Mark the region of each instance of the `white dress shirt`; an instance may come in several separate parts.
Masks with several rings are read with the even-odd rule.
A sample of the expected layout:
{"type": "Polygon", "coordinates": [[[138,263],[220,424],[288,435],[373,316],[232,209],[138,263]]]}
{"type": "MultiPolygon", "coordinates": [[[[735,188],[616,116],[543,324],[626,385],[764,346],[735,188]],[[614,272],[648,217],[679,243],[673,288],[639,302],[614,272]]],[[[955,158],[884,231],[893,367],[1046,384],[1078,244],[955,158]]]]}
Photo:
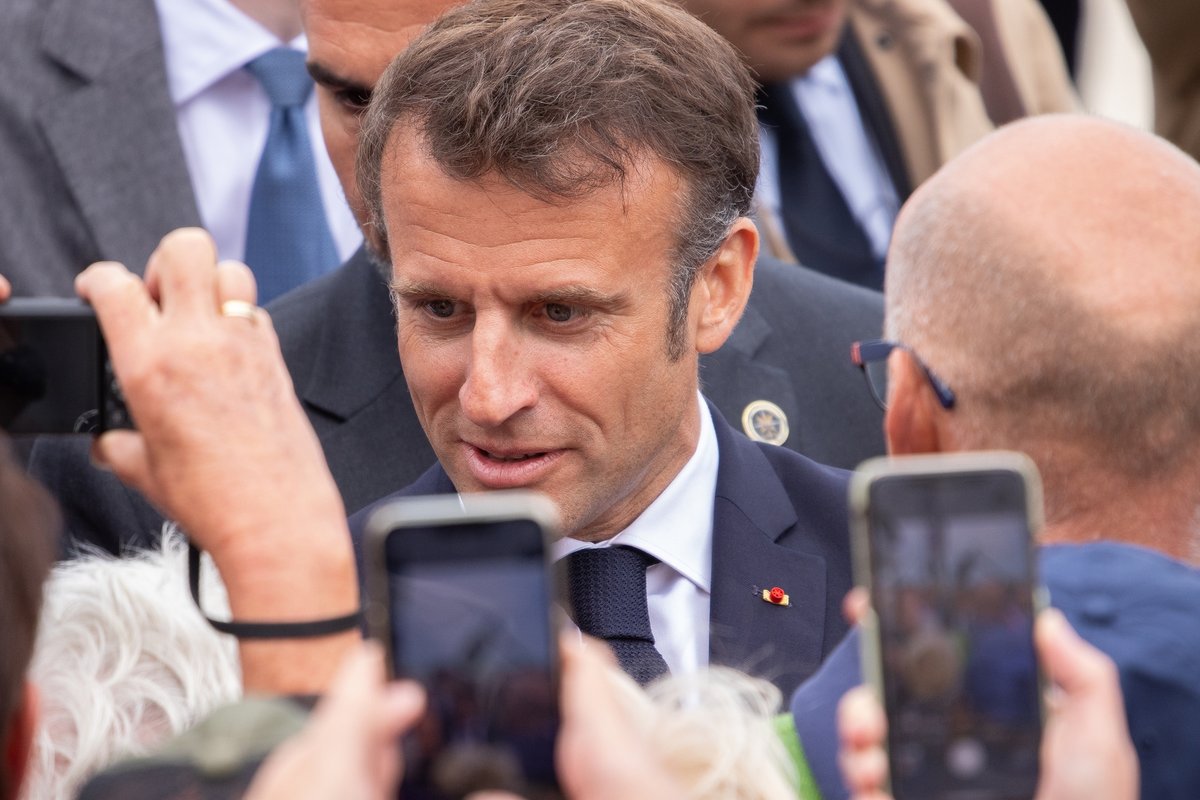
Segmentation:
{"type": "MultiPolygon", "coordinates": [[[[883,159],[866,131],[849,81],[835,55],[830,55],[816,64],[803,76],[792,80],[790,87],[808,126],[823,163],[841,192],[851,212],[868,238],[874,255],[882,260],[886,252],[899,206],[898,197],[883,159]]],[[[756,196],[758,202],[778,215],[781,204],[778,167],[778,149],[775,133],[760,126],[761,160],[756,196]]]]}
{"type": "Polygon", "coordinates": [[[564,538],[554,543],[551,553],[555,560],[587,547],[632,546],[659,559],[660,563],[647,568],[647,593],[650,624],[656,646],[673,674],[688,674],[708,665],[711,593],[713,513],[719,458],[715,429],[706,402],[698,394],[701,428],[696,451],[674,479],[643,513],[625,529],[609,540],[595,544],[564,538]]]}
{"type": "MultiPolygon", "coordinates": [[[[257,79],[243,68],[247,62],[282,44],[276,37],[226,0],[155,0],[163,39],[167,78],[187,166],[202,221],[214,238],[221,258],[243,260],[250,198],[258,163],[269,129],[270,101],[257,79]]],[[[324,147],[314,91],[305,108],[327,221],[340,259],[345,260],[361,244],[361,233],[348,207],[339,182],[324,147]]],[[[306,52],[303,35],[287,45],[306,52]]]]}

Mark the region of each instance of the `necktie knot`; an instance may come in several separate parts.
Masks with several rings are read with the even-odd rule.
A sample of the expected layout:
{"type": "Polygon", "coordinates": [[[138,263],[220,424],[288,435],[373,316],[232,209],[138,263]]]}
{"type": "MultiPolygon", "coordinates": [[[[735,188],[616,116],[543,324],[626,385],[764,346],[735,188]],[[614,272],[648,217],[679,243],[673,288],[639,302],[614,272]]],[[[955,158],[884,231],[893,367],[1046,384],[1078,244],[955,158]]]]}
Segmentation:
{"type": "Polygon", "coordinates": [[[247,64],[245,68],[259,80],[274,107],[286,108],[301,106],[306,102],[313,88],[313,82],[305,67],[305,55],[298,51],[281,47],[269,51],[247,64]]]}

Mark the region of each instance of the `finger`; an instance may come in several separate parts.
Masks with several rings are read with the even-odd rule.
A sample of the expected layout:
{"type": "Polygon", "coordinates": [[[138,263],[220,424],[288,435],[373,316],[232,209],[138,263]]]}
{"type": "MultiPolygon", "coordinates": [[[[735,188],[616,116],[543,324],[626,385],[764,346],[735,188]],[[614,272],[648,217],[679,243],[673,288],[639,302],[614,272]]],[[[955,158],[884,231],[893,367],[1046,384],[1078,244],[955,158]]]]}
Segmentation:
{"type": "Polygon", "coordinates": [[[217,289],[217,254],[214,242],[207,232],[198,228],[185,228],[173,231],[163,238],[147,266],[148,278],[165,313],[201,316],[213,316],[219,304],[217,289]]]}
{"type": "Polygon", "coordinates": [[[1115,691],[1117,686],[1117,673],[1112,661],[1101,652],[1080,638],[1060,611],[1050,608],[1040,613],[1035,624],[1035,642],[1046,673],[1067,695],[1075,695],[1082,692],[1102,691],[1108,693],[1115,691]]]}
{"type": "Polygon", "coordinates": [[[217,264],[217,295],[221,303],[230,300],[240,300],[253,305],[257,305],[257,294],[256,283],[252,272],[248,266],[238,261],[226,260],[217,264]]]}
{"type": "Polygon", "coordinates": [[[159,312],[141,280],[117,262],[99,262],[90,266],[76,277],[75,286],[77,293],[92,306],[104,335],[114,367],[119,377],[123,366],[136,350],[139,341],[143,341],[158,320],[159,312]]]}
{"type": "Polygon", "coordinates": [[[870,795],[881,791],[887,782],[888,768],[886,753],[881,746],[855,751],[843,750],[839,757],[840,766],[847,788],[856,795],[870,795]]]}
{"type": "Polygon", "coordinates": [[[887,722],[882,706],[871,689],[865,686],[859,686],[846,693],[838,704],[838,720],[839,736],[844,745],[852,749],[867,747],[882,747],[886,738],[887,722]]]}
{"type": "Polygon", "coordinates": [[[127,430],[112,430],[104,433],[92,441],[91,454],[92,461],[103,468],[111,471],[125,483],[150,497],[156,496],[152,487],[152,474],[144,438],[138,432],[127,430]]]}
{"type": "Polygon", "coordinates": [[[1,275],[0,276],[0,302],[6,302],[11,295],[11,286],[8,280],[1,275]]]}
{"type": "Polygon", "coordinates": [[[870,605],[869,591],[862,587],[855,587],[848,592],[843,601],[843,616],[851,626],[860,624],[868,612],[870,605]]]}

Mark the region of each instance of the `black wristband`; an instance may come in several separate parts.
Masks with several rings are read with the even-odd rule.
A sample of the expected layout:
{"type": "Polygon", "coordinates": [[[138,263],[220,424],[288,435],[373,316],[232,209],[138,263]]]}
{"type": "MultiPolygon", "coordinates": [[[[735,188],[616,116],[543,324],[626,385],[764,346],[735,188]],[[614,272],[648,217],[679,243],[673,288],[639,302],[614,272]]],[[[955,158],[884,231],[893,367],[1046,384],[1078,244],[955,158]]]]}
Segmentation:
{"type": "Polygon", "coordinates": [[[188,567],[190,591],[197,608],[205,619],[215,630],[244,639],[270,639],[315,638],[353,630],[362,626],[364,617],[361,609],[340,617],[305,622],[223,621],[213,619],[204,614],[200,596],[200,550],[189,541],[188,567]]]}

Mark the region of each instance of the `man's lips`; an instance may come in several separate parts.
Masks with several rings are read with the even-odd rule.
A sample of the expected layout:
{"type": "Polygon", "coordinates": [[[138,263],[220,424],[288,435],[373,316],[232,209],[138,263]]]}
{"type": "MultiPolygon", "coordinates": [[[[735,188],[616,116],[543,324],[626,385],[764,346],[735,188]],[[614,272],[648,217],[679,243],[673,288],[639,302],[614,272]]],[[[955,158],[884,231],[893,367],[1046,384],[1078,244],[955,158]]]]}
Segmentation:
{"type": "Polygon", "coordinates": [[[566,451],[559,449],[541,449],[536,446],[524,447],[481,445],[464,442],[466,466],[473,479],[486,489],[518,488],[534,484],[544,477],[551,467],[566,451]]]}
{"type": "Polygon", "coordinates": [[[759,27],[767,29],[778,35],[786,37],[809,38],[822,34],[832,26],[836,17],[836,7],[818,7],[798,13],[782,14],[756,20],[759,27]]]}

